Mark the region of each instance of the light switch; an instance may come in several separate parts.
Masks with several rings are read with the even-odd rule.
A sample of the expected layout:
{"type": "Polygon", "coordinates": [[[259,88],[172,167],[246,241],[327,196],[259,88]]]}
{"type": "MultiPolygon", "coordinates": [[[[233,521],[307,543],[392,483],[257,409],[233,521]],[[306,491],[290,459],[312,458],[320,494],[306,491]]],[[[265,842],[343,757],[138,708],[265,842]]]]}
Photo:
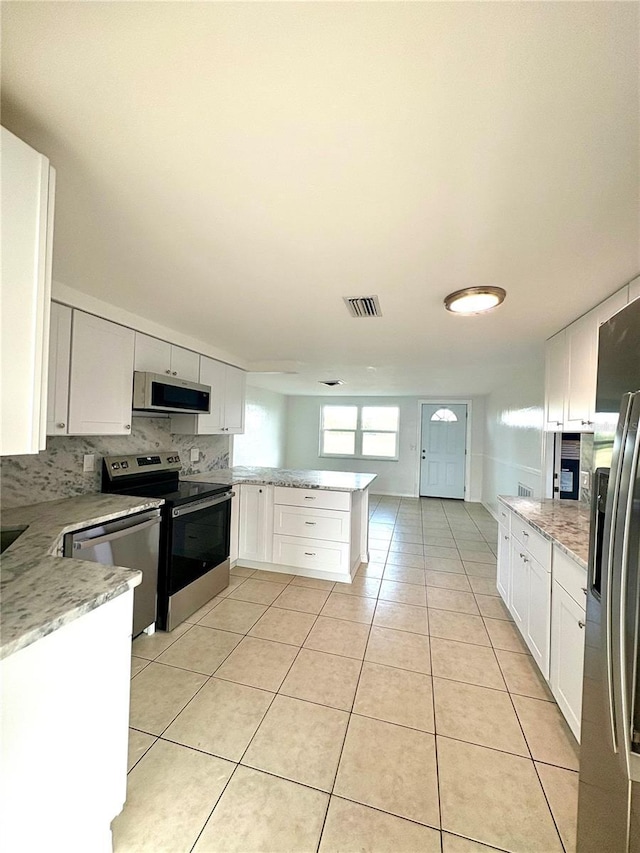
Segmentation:
{"type": "Polygon", "coordinates": [[[95,454],[84,454],[83,459],[83,472],[88,473],[95,471],[95,454]]]}
{"type": "Polygon", "coordinates": [[[196,463],[199,461],[200,457],[200,453],[199,449],[195,448],[194,448],[190,450],[190,460],[192,463],[196,463]]]}
{"type": "Polygon", "coordinates": [[[589,471],[583,471],[581,474],[581,487],[589,490],[591,483],[591,476],[589,471]]]}

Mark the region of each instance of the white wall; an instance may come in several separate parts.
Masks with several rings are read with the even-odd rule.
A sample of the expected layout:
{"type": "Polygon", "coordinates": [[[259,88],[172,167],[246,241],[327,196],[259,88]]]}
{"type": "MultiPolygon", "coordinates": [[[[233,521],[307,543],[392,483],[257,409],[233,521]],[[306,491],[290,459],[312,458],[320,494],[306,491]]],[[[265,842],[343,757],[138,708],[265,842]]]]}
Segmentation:
{"type": "Polygon", "coordinates": [[[544,358],[541,354],[534,358],[526,370],[521,371],[508,383],[494,390],[486,399],[486,417],[482,501],[493,513],[497,512],[497,494],[517,495],[519,481],[531,487],[535,497],[543,497],[543,416],[544,394],[544,358]]]}
{"type": "MultiPolygon", "coordinates": [[[[413,496],[417,495],[420,455],[419,441],[420,397],[348,397],[342,396],[292,396],[288,398],[287,421],[286,467],[299,469],[344,470],[377,474],[378,478],[372,485],[372,493],[413,496]],[[327,458],[319,456],[320,409],[326,403],[370,405],[397,405],[400,409],[399,460],[358,460],[346,458],[327,458]]],[[[480,501],[482,493],[482,459],[484,416],[484,403],[482,397],[472,399],[471,476],[467,491],[469,500],[480,501]]]]}
{"type": "Polygon", "coordinates": [[[265,389],[246,385],[245,430],[243,435],[234,436],[232,452],[232,465],[252,465],[270,467],[284,467],[285,453],[287,399],[284,395],[265,389]]]}

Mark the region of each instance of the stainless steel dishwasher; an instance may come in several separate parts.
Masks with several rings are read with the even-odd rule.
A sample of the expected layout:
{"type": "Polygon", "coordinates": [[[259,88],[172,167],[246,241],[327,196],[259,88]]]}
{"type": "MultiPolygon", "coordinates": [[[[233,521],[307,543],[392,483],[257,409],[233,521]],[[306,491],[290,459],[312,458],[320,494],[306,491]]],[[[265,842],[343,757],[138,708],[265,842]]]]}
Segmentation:
{"type": "Polygon", "coordinates": [[[99,526],[89,527],[67,533],[64,538],[64,556],[76,558],[105,565],[111,565],[140,570],[142,574],[142,582],[134,590],[133,637],[146,629],[151,634],[155,628],[157,593],[160,527],[160,510],[153,509],[111,521],[99,526]]]}

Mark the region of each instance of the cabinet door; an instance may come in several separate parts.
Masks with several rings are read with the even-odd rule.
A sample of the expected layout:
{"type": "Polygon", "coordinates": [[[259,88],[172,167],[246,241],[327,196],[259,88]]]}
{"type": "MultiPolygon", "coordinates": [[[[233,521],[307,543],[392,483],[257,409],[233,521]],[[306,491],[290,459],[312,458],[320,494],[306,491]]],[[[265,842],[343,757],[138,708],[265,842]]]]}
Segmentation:
{"type": "Polygon", "coordinates": [[[53,207],[55,174],[47,159],[4,128],[1,128],[1,152],[2,166],[0,187],[2,214],[1,251],[2,263],[0,280],[2,309],[1,319],[0,454],[36,453],[45,446],[51,263],[51,249],[53,234],[53,207]]]}
{"type": "Polygon", "coordinates": [[[501,524],[498,531],[497,579],[496,584],[497,588],[505,603],[508,607],[511,583],[511,545],[509,533],[507,527],[501,524]]]}
{"type": "Polygon", "coordinates": [[[67,306],[52,302],[51,307],[49,346],[49,360],[47,410],[47,435],[66,435],[68,431],[69,378],[70,364],[71,334],[71,324],[72,310],[67,306]]]}
{"type": "Polygon", "coordinates": [[[160,374],[170,374],[171,370],[171,344],[156,338],[136,332],[135,335],[135,370],[160,374]]]}
{"type": "Polygon", "coordinates": [[[173,345],[171,347],[171,375],[190,381],[199,382],[200,362],[200,357],[198,353],[173,345]]]}
{"type": "Polygon", "coordinates": [[[595,402],[596,364],[596,347],[597,329],[594,312],[591,312],[572,324],[566,330],[567,366],[567,398],[565,428],[574,431],[580,431],[592,428],[592,414],[595,402]]]}
{"type": "Polygon", "coordinates": [[[545,359],[545,428],[548,432],[561,430],[564,422],[564,408],[567,380],[566,338],[564,329],[546,342],[545,359]]]}
{"type": "Polygon", "coordinates": [[[272,534],[272,524],[269,511],[270,504],[268,487],[248,484],[241,484],[240,489],[239,526],[239,546],[238,553],[239,559],[245,559],[265,562],[270,555],[268,551],[268,544],[271,540],[272,534]]]}
{"type": "Polygon", "coordinates": [[[131,430],[132,396],[132,381],[134,361],[134,334],[132,330],[80,311],[74,311],[72,325],[71,367],[69,415],[69,434],[128,435],[131,430]]]}
{"type": "Polygon", "coordinates": [[[238,368],[227,365],[226,370],[224,413],[224,426],[226,432],[239,434],[244,432],[244,415],[245,405],[246,375],[244,371],[238,368]]]}
{"type": "Polygon", "coordinates": [[[211,410],[209,415],[197,415],[197,434],[212,434],[224,432],[224,407],[226,372],[225,371],[226,365],[211,358],[200,356],[199,382],[211,387],[211,410]]]}
{"type": "Polygon", "coordinates": [[[527,623],[529,588],[528,571],[529,564],[528,560],[516,541],[512,539],[511,544],[511,558],[510,562],[511,574],[511,581],[509,609],[522,635],[526,638],[527,630],[527,623]]]}
{"type": "Polygon", "coordinates": [[[628,298],[629,302],[630,302],[640,297],[640,276],[631,281],[628,287],[628,298]]]}
{"type": "Polygon", "coordinates": [[[527,556],[528,584],[527,630],[525,638],[535,661],[545,678],[549,678],[549,655],[551,608],[551,574],[535,560],[527,556]]]}
{"type": "Polygon", "coordinates": [[[580,735],[585,637],[584,625],[585,621],[585,610],[555,581],[553,587],[550,681],[553,694],[571,729],[579,741],[580,735]]]}

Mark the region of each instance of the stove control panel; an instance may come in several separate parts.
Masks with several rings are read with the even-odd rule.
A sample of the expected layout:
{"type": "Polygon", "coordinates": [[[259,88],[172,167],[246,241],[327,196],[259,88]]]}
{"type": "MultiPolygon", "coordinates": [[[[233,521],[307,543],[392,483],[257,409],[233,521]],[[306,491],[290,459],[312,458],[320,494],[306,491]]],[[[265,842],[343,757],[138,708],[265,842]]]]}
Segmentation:
{"type": "Polygon", "coordinates": [[[177,472],[181,470],[181,463],[179,454],[173,452],[142,455],[120,456],[104,456],[104,469],[110,479],[143,473],[164,472],[177,472]]]}

